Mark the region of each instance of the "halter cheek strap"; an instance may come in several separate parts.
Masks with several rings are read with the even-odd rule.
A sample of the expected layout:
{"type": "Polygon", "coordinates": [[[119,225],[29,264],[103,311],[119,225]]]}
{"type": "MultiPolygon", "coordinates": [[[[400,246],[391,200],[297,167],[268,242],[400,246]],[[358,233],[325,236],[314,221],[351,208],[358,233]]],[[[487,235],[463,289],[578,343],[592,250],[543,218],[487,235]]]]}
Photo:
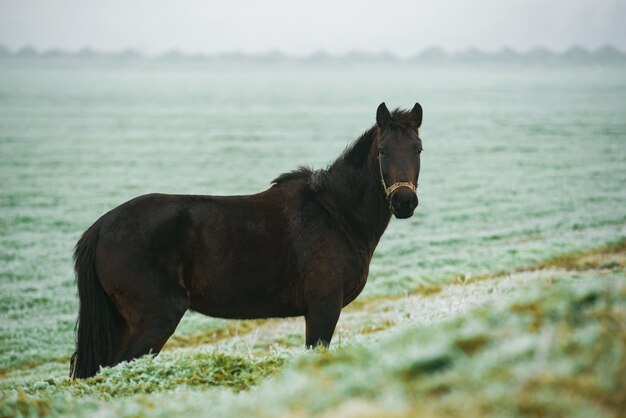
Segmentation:
{"type": "Polygon", "coordinates": [[[381,178],[381,182],[387,199],[389,200],[391,196],[398,188],[402,187],[406,187],[410,188],[415,193],[418,185],[410,182],[397,182],[392,184],[391,186],[387,187],[382,170],[381,155],[379,152],[378,157],[379,169],[381,178]]]}

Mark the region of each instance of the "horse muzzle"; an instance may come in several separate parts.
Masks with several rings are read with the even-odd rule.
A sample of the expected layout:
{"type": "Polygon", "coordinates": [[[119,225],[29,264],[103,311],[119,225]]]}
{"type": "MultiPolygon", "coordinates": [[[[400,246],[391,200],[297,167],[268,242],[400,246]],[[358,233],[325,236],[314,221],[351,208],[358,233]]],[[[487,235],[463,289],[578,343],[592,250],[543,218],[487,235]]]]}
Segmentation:
{"type": "Polygon", "coordinates": [[[411,190],[399,190],[391,195],[391,199],[390,204],[392,212],[396,218],[401,219],[405,219],[411,217],[413,214],[415,209],[418,205],[418,198],[415,192],[411,190]]]}

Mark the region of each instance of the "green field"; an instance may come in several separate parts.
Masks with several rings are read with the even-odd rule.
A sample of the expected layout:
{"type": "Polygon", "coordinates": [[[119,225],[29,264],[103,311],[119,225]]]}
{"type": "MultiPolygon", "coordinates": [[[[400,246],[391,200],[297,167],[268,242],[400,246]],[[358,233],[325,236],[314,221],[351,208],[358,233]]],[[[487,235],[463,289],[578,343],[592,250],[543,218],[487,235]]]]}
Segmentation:
{"type": "Polygon", "coordinates": [[[213,69],[200,67],[59,65],[49,66],[0,61],[0,416],[176,416],[297,416],[314,414],[336,416],[618,416],[626,407],[626,164],[626,74],[623,68],[437,68],[403,67],[310,69],[284,68],[213,69]],[[373,124],[376,106],[383,100],[390,106],[410,107],[418,100],[424,108],[422,171],[419,191],[420,205],[411,220],[392,220],[372,261],[368,283],[362,295],[342,315],[330,350],[304,351],[304,320],[225,321],[188,312],[162,354],[115,367],[85,381],[72,382],[66,379],[77,309],[71,254],[79,235],[104,212],[133,197],[144,193],[241,194],[264,190],[277,175],[303,164],[324,168],[350,142],[373,124]]]}

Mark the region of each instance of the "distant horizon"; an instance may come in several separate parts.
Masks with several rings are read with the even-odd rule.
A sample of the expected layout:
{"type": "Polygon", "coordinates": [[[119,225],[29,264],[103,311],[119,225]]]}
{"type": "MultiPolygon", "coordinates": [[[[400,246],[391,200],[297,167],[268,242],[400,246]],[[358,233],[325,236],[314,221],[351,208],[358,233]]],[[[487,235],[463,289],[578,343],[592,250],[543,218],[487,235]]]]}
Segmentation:
{"type": "Polygon", "coordinates": [[[128,49],[148,55],[158,55],[174,49],[184,54],[217,54],[235,51],[246,54],[264,54],[275,50],[293,56],[306,56],[321,50],[334,55],[358,51],[373,53],[389,52],[398,57],[407,57],[434,45],[451,52],[467,50],[473,46],[487,52],[495,52],[506,46],[519,51],[528,51],[537,46],[544,46],[553,51],[562,51],[573,45],[594,49],[608,43],[626,51],[626,2],[622,0],[580,0],[573,2],[566,0],[516,0],[496,3],[490,0],[440,1],[391,0],[384,2],[369,0],[298,2],[279,0],[227,2],[207,2],[200,0],[184,0],[156,2],[148,0],[94,2],[81,0],[57,0],[50,2],[35,0],[2,0],[0,4],[0,43],[14,50],[30,44],[37,49],[57,48],[64,51],[76,51],[86,48],[107,52],[123,51],[128,49]]]}
{"type": "Polygon", "coordinates": [[[177,48],[172,48],[157,52],[147,52],[137,48],[129,47],[117,49],[107,49],[90,47],[72,48],[52,47],[40,48],[31,44],[25,44],[19,47],[12,48],[0,42],[0,50],[7,51],[12,54],[16,54],[22,51],[33,51],[38,54],[55,53],[74,55],[86,52],[103,55],[136,54],[148,58],[156,58],[176,54],[186,57],[216,57],[230,55],[240,55],[248,57],[275,55],[287,58],[306,58],[318,55],[325,55],[331,57],[343,57],[353,54],[359,54],[375,56],[388,55],[400,60],[414,58],[428,52],[441,52],[451,57],[472,52],[493,55],[504,52],[512,52],[518,55],[525,55],[538,51],[545,51],[555,55],[562,55],[572,51],[580,50],[591,53],[597,52],[607,49],[612,49],[626,56],[626,49],[622,49],[613,43],[608,42],[596,47],[587,47],[577,44],[572,44],[565,48],[551,48],[547,46],[539,45],[529,48],[516,48],[512,46],[505,46],[494,49],[483,48],[474,46],[452,50],[438,45],[434,45],[417,50],[411,54],[397,54],[388,50],[368,50],[356,48],[341,52],[333,52],[321,49],[306,53],[300,54],[289,53],[278,48],[271,48],[261,51],[248,51],[241,49],[219,50],[208,52],[190,52],[177,48]]]}

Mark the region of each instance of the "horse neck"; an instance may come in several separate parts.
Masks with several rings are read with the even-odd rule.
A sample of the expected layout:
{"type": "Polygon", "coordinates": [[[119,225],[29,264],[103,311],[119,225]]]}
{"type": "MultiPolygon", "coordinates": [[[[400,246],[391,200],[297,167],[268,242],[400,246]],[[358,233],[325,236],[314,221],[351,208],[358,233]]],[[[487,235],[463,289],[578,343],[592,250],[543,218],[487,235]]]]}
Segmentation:
{"type": "Polygon", "coordinates": [[[362,166],[354,166],[346,163],[336,164],[330,168],[331,186],[329,199],[332,203],[333,208],[346,225],[347,229],[355,236],[360,237],[375,247],[390,221],[391,213],[381,185],[380,177],[374,144],[362,166]]]}

